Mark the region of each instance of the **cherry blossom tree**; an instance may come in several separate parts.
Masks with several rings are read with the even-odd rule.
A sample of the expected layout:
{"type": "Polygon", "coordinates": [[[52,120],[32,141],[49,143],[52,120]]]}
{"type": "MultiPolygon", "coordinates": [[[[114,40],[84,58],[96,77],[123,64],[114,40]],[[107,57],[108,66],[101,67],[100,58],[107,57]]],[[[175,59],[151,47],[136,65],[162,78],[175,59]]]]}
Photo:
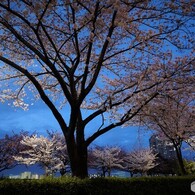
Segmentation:
{"type": "Polygon", "coordinates": [[[56,140],[54,142],[55,148],[54,146],[55,151],[54,154],[55,158],[59,159],[59,163],[56,167],[56,169],[60,171],[60,173],[62,176],[66,174],[66,173],[70,171],[70,162],[67,150],[67,148],[64,136],[61,134],[57,132],[55,132],[47,131],[48,134],[50,139],[52,140],[56,140]]]}
{"type": "Polygon", "coordinates": [[[37,135],[32,135],[34,136],[23,136],[23,139],[21,140],[21,144],[30,148],[27,150],[20,152],[20,155],[14,156],[15,160],[16,160],[23,164],[30,165],[38,163],[39,165],[45,169],[45,175],[49,175],[53,173],[58,170],[60,171],[65,168],[68,156],[66,150],[66,145],[59,141],[59,137],[57,137],[53,136],[52,139],[46,138],[48,137],[42,137],[44,136],[37,137],[37,135]]]}
{"type": "Polygon", "coordinates": [[[89,161],[89,166],[90,166],[97,169],[101,171],[103,176],[105,177],[107,172],[109,177],[111,174],[111,170],[114,169],[124,169],[123,164],[124,163],[123,158],[124,157],[121,148],[117,147],[105,146],[107,147],[97,147],[92,150],[92,154],[90,154],[94,157],[92,157],[90,163],[89,161]]]}
{"type": "Polygon", "coordinates": [[[193,44],[193,1],[159,1],[151,0],[147,1],[109,0],[95,0],[91,1],[77,0],[42,0],[38,1],[24,0],[1,0],[0,5],[0,82],[0,101],[13,100],[13,105],[27,110],[33,95],[34,99],[40,98],[49,108],[58,122],[65,137],[73,176],[84,178],[88,176],[87,161],[87,148],[96,138],[118,126],[131,124],[130,122],[144,106],[164,90],[170,90],[170,82],[174,80],[181,83],[184,75],[193,69],[193,55],[191,55],[193,44]],[[65,105],[70,114],[66,120],[59,109],[65,105]],[[90,127],[94,119],[100,120],[100,127],[95,129],[90,127]],[[86,138],[85,132],[90,130],[91,134],[86,138]]]}
{"type": "Polygon", "coordinates": [[[147,128],[157,131],[161,139],[170,140],[175,148],[178,161],[182,174],[186,173],[183,162],[182,152],[181,148],[184,141],[187,142],[195,133],[195,111],[193,94],[188,93],[187,96],[182,94],[177,94],[170,96],[162,97],[154,102],[147,105],[143,110],[142,120],[145,120],[145,124],[149,127],[147,128]]]}
{"type": "Polygon", "coordinates": [[[126,164],[126,168],[131,174],[134,173],[140,173],[146,175],[149,170],[157,166],[158,164],[156,163],[157,155],[156,153],[155,155],[152,149],[139,149],[128,153],[125,159],[126,164]]]}
{"type": "Polygon", "coordinates": [[[14,157],[12,156],[17,155],[22,151],[26,149],[20,142],[22,139],[22,135],[27,135],[27,132],[22,132],[19,134],[7,135],[0,139],[0,172],[1,172],[7,169],[10,169],[18,165],[18,163],[14,158],[14,157]]]}

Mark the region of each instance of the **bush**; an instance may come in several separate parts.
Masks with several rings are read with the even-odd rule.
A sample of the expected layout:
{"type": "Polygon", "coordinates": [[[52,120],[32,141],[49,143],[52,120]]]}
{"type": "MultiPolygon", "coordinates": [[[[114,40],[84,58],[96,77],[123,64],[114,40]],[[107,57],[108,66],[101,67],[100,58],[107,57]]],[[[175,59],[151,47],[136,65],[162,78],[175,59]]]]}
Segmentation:
{"type": "Polygon", "coordinates": [[[156,177],[134,178],[96,178],[81,180],[77,178],[51,178],[36,180],[7,179],[0,180],[0,195],[6,194],[5,195],[9,194],[12,195],[23,194],[28,195],[33,194],[40,195],[48,194],[81,195],[140,195],[167,195],[172,194],[176,195],[183,194],[193,194],[190,189],[190,185],[195,179],[195,177],[156,177]]]}
{"type": "Polygon", "coordinates": [[[58,194],[60,193],[70,195],[78,194],[79,186],[80,182],[81,183],[79,179],[73,178],[60,179],[56,179],[46,178],[48,179],[33,180],[23,179],[25,180],[19,179],[9,179],[1,180],[0,183],[0,194],[6,194],[4,195],[11,194],[26,194],[24,195],[33,194],[37,194],[35,195],[42,194],[58,194]]]}
{"type": "Polygon", "coordinates": [[[172,194],[176,195],[185,194],[193,194],[193,192],[191,192],[190,186],[191,182],[195,180],[195,178],[189,177],[146,177],[144,178],[134,178],[130,179],[114,178],[104,178],[94,179],[88,182],[85,187],[87,187],[91,182],[91,187],[89,191],[88,190],[88,194],[98,195],[100,194],[104,195],[108,194],[117,195],[167,195],[172,194]]]}

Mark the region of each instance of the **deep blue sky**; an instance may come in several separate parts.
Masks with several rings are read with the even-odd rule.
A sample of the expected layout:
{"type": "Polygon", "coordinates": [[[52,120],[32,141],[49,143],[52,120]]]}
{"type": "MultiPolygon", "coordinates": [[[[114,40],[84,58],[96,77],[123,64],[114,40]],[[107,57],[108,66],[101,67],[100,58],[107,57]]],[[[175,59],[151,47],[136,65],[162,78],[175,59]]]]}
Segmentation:
{"type": "MultiPolygon", "coordinates": [[[[60,128],[57,122],[53,116],[51,112],[43,102],[39,101],[34,104],[34,105],[30,107],[28,111],[24,111],[20,108],[16,108],[6,105],[8,103],[0,104],[0,138],[7,133],[9,134],[12,131],[17,132],[23,130],[31,132],[35,131],[39,134],[45,135],[47,130],[56,130],[60,131],[60,128]]],[[[124,128],[118,127],[103,135],[94,142],[94,144],[101,145],[118,145],[127,149],[130,149],[138,146],[141,141],[143,147],[147,147],[149,145],[148,141],[149,135],[152,133],[148,132],[140,131],[140,127],[128,127],[124,128]]],[[[68,117],[67,109],[62,109],[63,116],[68,117]]],[[[94,121],[93,126],[98,128],[99,124],[94,121]]]]}

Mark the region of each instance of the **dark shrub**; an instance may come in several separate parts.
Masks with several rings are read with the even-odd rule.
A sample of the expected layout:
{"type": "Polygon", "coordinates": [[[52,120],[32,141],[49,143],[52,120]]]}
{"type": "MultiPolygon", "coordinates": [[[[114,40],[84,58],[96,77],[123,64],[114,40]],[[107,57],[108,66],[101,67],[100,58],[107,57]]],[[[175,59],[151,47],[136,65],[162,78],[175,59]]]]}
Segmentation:
{"type": "Polygon", "coordinates": [[[49,194],[72,195],[148,195],[167,195],[171,194],[175,195],[179,195],[183,194],[188,195],[192,194],[190,187],[192,181],[195,181],[195,177],[147,177],[143,178],[95,178],[82,180],[75,178],[60,178],[56,179],[48,178],[50,179],[31,180],[9,179],[4,179],[0,180],[0,195],[6,194],[13,195],[21,194],[28,195],[32,194],[39,195],[49,194]]]}

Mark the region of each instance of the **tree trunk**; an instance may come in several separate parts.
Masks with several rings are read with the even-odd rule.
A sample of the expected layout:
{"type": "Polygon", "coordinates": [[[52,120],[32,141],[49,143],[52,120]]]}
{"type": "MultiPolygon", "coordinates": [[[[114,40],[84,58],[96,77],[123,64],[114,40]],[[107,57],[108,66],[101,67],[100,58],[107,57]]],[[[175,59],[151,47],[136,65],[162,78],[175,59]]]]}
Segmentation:
{"type": "Polygon", "coordinates": [[[104,167],[102,167],[102,176],[105,177],[106,177],[106,168],[104,167]]]}
{"type": "Polygon", "coordinates": [[[112,169],[108,168],[108,175],[110,178],[111,174],[111,170],[112,169]]]}
{"type": "Polygon", "coordinates": [[[87,148],[84,143],[82,144],[76,144],[74,140],[75,139],[68,139],[66,140],[67,144],[67,147],[69,155],[70,160],[70,164],[72,175],[72,176],[81,178],[82,179],[88,177],[88,168],[87,159],[88,155],[87,148]]]}
{"type": "Polygon", "coordinates": [[[177,146],[174,144],[176,151],[176,153],[177,157],[180,170],[182,175],[186,175],[187,174],[185,168],[183,161],[182,152],[181,151],[181,147],[179,146],[177,146]]]}

